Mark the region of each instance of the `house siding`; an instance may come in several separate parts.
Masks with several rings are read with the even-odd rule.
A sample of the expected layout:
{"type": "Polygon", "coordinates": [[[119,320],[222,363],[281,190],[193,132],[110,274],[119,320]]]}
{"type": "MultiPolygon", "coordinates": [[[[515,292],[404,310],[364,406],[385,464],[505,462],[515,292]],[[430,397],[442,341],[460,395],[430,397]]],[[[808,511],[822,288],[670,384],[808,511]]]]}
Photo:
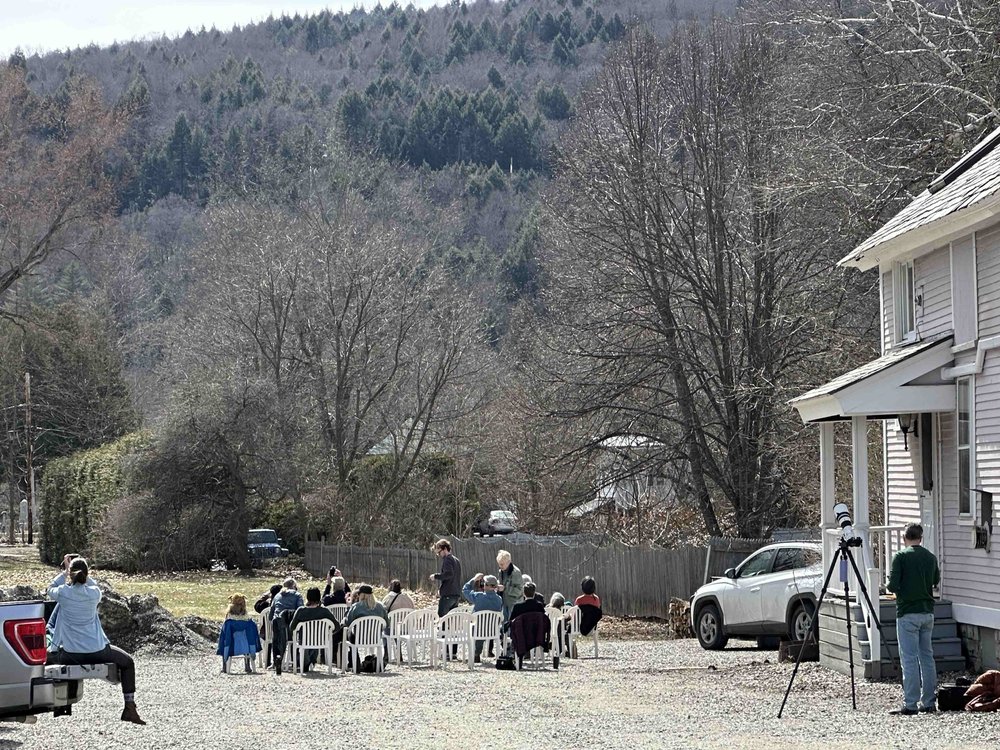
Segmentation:
{"type": "Polygon", "coordinates": [[[933,338],[952,330],[951,277],[950,265],[951,261],[950,247],[946,246],[937,249],[926,255],[917,258],[914,262],[914,287],[917,294],[922,296],[922,305],[916,309],[916,322],[920,338],[924,339],[933,338]]]}
{"type": "Polygon", "coordinates": [[[1000,224],[976,234],[976,258],[978,283],[979,329],[979,337],[990,337],[1000,334],[1000,224]]]}
{"type": "Polygon", "coordinates": [[[886,496],[886,524],[891,525],[903,524],[920,521],[920,476],[918,439],[911,436],[909,442],[909,449],[905,448],[902,432],[898,428],[897,419],[883,420],[885,439],[886,496]]]}

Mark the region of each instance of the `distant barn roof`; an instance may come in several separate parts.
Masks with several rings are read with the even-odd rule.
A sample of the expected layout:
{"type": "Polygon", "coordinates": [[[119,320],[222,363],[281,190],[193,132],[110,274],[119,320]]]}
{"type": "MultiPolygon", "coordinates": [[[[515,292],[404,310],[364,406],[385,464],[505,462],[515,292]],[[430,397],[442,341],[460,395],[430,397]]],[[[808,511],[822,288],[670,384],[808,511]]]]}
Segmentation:
{"type": "Polygon", "coordinates": [[[903,237],[918,229],[925,228],[996,195],[1000,189],[1000,147],[1000,128],[997,128],[957,162],[936,179],[908,205],[883,226],[841,260],[839,265],[855,265],[865,268],[873,267],[878,261],[871,258],[875,250],[892,250],[888,245],[906,245],[913,237],[903,237]]]}

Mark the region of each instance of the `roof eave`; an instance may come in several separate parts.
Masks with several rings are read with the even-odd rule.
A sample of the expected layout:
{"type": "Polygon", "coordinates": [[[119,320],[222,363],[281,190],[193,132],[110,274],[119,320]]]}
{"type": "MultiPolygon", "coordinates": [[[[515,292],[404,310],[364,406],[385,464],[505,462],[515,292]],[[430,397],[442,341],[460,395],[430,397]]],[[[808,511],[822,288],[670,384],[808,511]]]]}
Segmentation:
{"type": "Polygon", "coordinates": [[[841,267],[852,267],[864,271],[873,269],[902,255],[915,254],[938,247],[959,237],[985,227],[1000,213],[1000,191],[979,201],[968,208],[957,211],[893,237],[884,242],[860,252],[856,248],[836,264],[841,267]]]}

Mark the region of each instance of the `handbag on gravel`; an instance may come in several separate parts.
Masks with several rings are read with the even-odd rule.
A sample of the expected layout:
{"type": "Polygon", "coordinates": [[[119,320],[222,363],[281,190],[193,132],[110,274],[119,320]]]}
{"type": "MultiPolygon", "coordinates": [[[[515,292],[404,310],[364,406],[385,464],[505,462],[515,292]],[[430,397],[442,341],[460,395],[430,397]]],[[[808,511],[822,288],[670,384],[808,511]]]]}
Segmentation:
{"type": "Polygon", "coordinates": [[[510,655],[500,655],[496,657],[496,669],[501,670],[516,670],[516,667],[514,657],[510,655]]]}
{"type": "MultiPolygon", "coordinates": [[[[952,683],[946,683],[938,686],[936,696],[937,707],[941,711],[963,711],[965,707],[970,701],[971,697],[965,695],[969,686],[967,685],[952,683]]],[[[969,680],[962,680],[962,682],[969,682],[969,680]]]]}

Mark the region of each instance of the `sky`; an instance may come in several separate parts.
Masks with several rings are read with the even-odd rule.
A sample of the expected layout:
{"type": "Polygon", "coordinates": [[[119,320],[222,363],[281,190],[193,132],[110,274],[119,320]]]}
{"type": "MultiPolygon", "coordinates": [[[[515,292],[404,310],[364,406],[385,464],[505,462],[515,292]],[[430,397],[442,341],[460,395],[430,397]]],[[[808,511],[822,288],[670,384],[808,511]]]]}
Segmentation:
{"type": "MultiPolygon", "coordinates": [[[[177,0],[173,2],[129,0],[0,0],[0,56],[5,58],[18,47],[28,54],[86,46],[92,43],[105,47],[115,41],[122,42],[166,35],[172,37],[180,36],[189,28],[196,32],[202,26],[227,31],[235,24],[242,25],[265,19],[269,15],[316,13],[326,8],[332,11],[347,10],[360,6],[373,7],[377,0],[177,0]]],[[[416,7],[431,7],[441,0],[412,0],[416,7]]],[[[401,5],[408,5],[411,0],[404,0],[401,5]]]]}

